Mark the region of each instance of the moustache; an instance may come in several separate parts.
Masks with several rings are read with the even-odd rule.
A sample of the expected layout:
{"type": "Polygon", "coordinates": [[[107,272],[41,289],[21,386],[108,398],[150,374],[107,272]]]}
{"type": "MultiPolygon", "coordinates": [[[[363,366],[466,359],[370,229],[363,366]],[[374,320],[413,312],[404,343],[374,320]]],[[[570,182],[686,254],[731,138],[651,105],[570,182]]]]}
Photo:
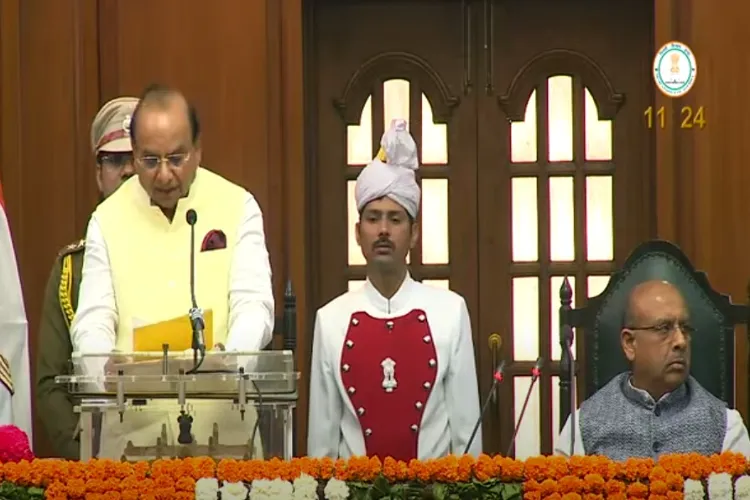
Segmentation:
{"type": "Polygon", "coordinates": [[[388,240],[379,240],[373,244],[373,248],[393,248],[393,244],[388,240]]]}

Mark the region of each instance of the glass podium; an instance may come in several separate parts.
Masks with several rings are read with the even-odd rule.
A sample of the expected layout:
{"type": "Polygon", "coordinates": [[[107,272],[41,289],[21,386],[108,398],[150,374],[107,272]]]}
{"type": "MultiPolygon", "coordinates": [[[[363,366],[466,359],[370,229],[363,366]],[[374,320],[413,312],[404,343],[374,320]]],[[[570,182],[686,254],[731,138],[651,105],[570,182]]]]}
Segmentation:
{"type": "Polygon", "coordinates": [[[199,456],[244,459],[292,459],[293,441],[293,411],[296,406],[299,372],[294,371],[293,351],[230,352],[216,351],[206,352],[202,361],[189,352],[170,353],[165,345],[163,353],[147,352],[88,354],[73,353],[71,375],[56,377],[56,383],[65,384],[75,401],[75,410],[80,416],[79,432],[81,460],[99,458],[132,461],[199,456]]]}

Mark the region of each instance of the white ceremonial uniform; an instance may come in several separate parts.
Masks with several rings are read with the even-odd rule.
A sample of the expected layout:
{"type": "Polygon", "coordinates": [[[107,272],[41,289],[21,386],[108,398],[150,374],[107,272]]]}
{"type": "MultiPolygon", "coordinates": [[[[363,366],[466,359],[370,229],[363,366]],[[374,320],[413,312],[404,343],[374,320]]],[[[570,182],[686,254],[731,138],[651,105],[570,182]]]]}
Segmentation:
{"type": "MultiPolygon", "coordinates": [[[[480,408],[470,319],[464,299],[456,293],[416,282],[408,274],[399,290],[390,300],[382,296],[368,280],[361,289],[343,294],[320,309],[316,316],[311,367],[308,454],[315,457],[388,456],[401,460],[437,458],[449,454],[463,454],[480,412],[480,408]]],[[[468,452],[477,456],[481,451],[481,429],[468,452]]]]}

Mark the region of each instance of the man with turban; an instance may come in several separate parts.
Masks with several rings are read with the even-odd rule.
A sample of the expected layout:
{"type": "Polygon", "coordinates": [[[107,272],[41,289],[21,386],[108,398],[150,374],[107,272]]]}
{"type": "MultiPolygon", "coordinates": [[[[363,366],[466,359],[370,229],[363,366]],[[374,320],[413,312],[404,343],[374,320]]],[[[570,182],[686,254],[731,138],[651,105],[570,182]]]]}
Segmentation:
{"type": "MultiPolygon", "coordinates": [[[[311,372],[308,450],[310,456],[338,458],[366,455],[401,460],[437,458],[449,454],[463,454],[480,413],[477,381],[470,319],[464,299],[454,292],[422,284],[411,278],[405,258],[418,241],[417,219],[421,192],[415,178],[418,162],[416,144],[408,132],[405,120],[393,120],[391,127],[383,136],[381,153],[361,173],[356,182],[355,196],[360,218],[356,225],[356,237],[367,263],[367,282],[361,289],[342,294],[318,310],[315,323],[311,372]]],[[[482,438],[479,431],[469,450],[474,455],[480,454],[482,438]]]]}

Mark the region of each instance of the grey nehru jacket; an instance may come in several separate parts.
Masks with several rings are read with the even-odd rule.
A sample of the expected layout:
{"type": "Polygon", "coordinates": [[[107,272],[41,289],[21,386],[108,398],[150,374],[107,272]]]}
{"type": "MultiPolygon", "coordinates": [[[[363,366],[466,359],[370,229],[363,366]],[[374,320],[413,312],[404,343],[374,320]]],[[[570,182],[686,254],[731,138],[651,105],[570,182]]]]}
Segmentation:
{"type": "Polygon", "coordinates": [[[629,382],[631,374],[627,372],[617,376],[582,404],[579,413],[582,444],[588,455],[603,455],[618,461],[633,457],[651,457],[655,459],[664,454],[691,453],[710,455],[721,452],[727,427],[727,417],[726,404],[708,392],[692,376],[676,390],[664,396],[657,403],[644,391],[634,388],[629,382]]]}

